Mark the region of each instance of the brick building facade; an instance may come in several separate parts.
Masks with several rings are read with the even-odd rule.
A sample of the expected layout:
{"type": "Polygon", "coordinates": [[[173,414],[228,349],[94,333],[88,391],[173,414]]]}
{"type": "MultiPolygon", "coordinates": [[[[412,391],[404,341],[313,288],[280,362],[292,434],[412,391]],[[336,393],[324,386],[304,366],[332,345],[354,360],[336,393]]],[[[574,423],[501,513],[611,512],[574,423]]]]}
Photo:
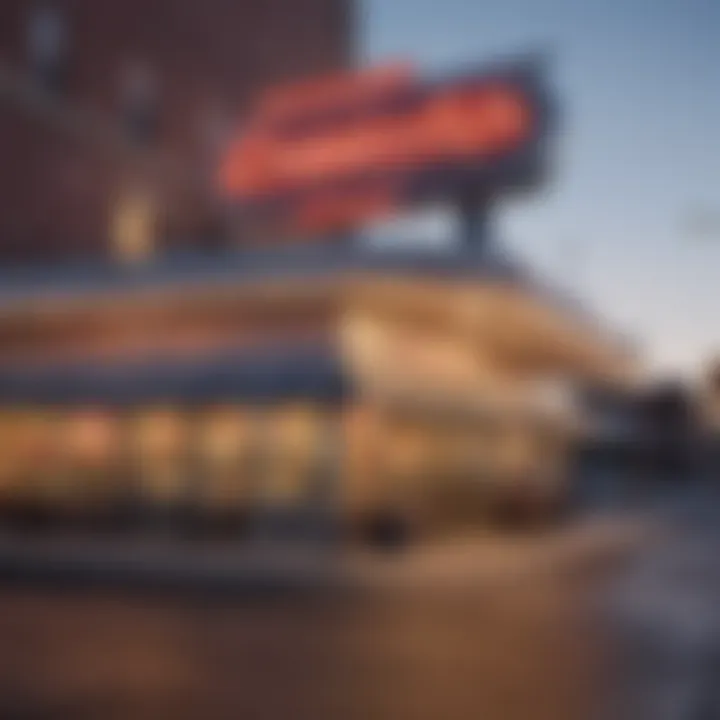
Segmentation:
{"type": "Polygon", "coordinates": [[[252,99],[263,86],[347,66],[351,58],[351,0],[123,0],[58,0],[40,3],[23,0],[3,0],[0,11],[0,263],[48,262],[76,256],[102,256],[113,252],[113,220],[128,197],[143,196],[153,208],[153,242],[174,248],[231,243],[222,209],[216,206],[210,180],[217,153],[227,129],[239,120],[252,99]]]}

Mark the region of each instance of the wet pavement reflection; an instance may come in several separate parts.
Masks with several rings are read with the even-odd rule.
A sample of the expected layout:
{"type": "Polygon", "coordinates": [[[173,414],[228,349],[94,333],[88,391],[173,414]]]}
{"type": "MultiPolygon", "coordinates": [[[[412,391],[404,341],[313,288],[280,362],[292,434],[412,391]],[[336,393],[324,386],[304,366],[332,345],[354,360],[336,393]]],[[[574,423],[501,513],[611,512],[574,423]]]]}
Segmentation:
{"type": "Polygon", "coordinates": [[[579,503],[574,532],[558,528],[541,535],[482,537],[464,543],[403,554],[389,561],[357,563],[363,582],[352,588],[259,596],[149,594],[8,587],[0,589],[0,718],[182,719],[229,718],[334,718],[553,720],[575,719],[650,720],[718,717],[715,682],[720,661],[720,574],[718,562],[720,493],[711,482],[687,482],[645,492],[634,487],[632,503],[600,480],[586,486],[586,504],[579,503]],[[653,518],[659,532],[631,542],[627,529],[641,527],[640,516],[653,518]]]}
{"type": "Polygon", "coordinates": [[[588,717],[598,673],[598,657],[586,598],[594,583],[587,578],[550,568],[518,575],[510,582],[463,587],[433,583],[429,586],[358,591],[345,595],[242,599],[148,597],[7,590],[0,595],[0,718],[178,718],[394,718],[479,718],[557,720],[588,717]]]}

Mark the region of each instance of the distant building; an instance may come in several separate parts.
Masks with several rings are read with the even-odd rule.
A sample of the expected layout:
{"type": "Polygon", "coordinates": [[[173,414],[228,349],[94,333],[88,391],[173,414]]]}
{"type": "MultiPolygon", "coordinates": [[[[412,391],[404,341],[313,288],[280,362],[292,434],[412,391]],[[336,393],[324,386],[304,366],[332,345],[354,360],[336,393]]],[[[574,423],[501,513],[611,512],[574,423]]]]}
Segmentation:
{"type": "Polygon", "coordinates": [[[112,256],[117,202],[150,173],[156,214],[164,218],[158,236],[169,248],[222,244],[222,224],[208,184],[208,170],[215,162],[207,154],[217,152],[219,128],[233,125],[261,88],[271,84],[346,67],[352,56],[351,0],[265,0],[261,2],[216,0],[129,0],[107,3],[78,0],[4,0],[0,5],[0,176],[0,263],[51,261],[78,256],[112,256]],[[152,171],[124,150],[137,146],[139,153],[154,153],[172,159],[171,167],[152,171]]]}
{"type": "Polygon", "coordinates": [[[720,359],[714,358],[705,366],[696,389],[698,409],[704,430],[716,437],[720,431],[720,359]]]}

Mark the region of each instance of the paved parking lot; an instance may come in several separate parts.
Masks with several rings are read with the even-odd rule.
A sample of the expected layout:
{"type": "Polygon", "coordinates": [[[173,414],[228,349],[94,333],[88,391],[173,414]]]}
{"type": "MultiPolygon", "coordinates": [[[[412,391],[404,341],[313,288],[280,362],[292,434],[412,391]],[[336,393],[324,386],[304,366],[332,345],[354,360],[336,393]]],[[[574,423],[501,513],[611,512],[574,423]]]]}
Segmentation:
{"type": "Polygon", "coordinates": [[[630,538],[600,525],[516,539],[478,538],[424,548],[404,556],[382,560],[354,557],[349,562],[356,585],[346,593],[246,598],[155,596],[7,589],[0,596],[0,718],[174,718],[389,718],[395,719],[480,717],[500,720],[585,718],[593,704],[600,657],[588,608],[602,573],[595,561],[612,554],[630,538]]]}
{"type": "Polygon", "coordinates": [[[197,596],[5,587],[0,593],[0,718],[174,718],[393,718],[571,719],[653,720],[718,717],[715,688],[720,642],[719,514],[716,492],[707,485],[678,488],[621,512],[623,502],[596,512],[583,512],[576,521],[542,534],[474,537],[421,547],[402,555],[379,558],[357,553],[341,559],[345,591],[254,597],[214,595],[197,596]]]}

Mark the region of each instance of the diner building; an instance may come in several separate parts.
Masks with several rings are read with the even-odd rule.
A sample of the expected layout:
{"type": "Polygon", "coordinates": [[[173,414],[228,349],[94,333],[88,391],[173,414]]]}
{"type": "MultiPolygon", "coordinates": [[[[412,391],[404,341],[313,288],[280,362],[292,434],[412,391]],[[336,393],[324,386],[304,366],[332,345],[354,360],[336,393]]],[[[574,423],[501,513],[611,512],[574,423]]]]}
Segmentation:
{"type": "Polygon", "coordinates": [[[351,526],[364,527],[390,515],[430,527],[467,514],[474,522],[497,513],[503,503],[545,505],[559,493],[565,452],[580,419],[566,399],[574,383],[624,383],[631,372],[620,344],[566,302],[508,261],[494,261],[474,247],[441,252],[383,251],[346,243],[235,253],[222,259],[165,259],[139,267],[109,266],[29,273],[4,279],[0,296],[0,445],[0,505],[6,520],[26,525],[138,523],[142,518],[163,517],[186,529],[203,526],[243,534],[261,512],[298,519],[322,506],[351,526]]]}
{"type": "MultiPolygon", "coordinates": [[[[343,187],[326,177],[322,208],[356,210],[355,198],[375,200],[378,179],[392,205],[419,204],[438,191],[453,190],[468,228],[463,237],[443,250],[369,247],[358,233],[339,240],[315,237],[283,246],[251,225],[224,226],[230,204],[216,189],[218,135],[208,146],[205,132],[243,116],[247,103],[263,86],[348,66],[352,52],[351,6],[342,0],[267,0],[261,3],[179,0],[106,4],[57,0],[37,5],[6,1],[0,10],[0,79],[6,86],[0,113],[0,524],[17,529],[168,530],[173,533],[222,532],[235,538],[261,527],[308,530],[320,516],[349,531],[454,527],[512,514],[547,516],[564,497],[568,449],[583,420],[571,399],[577,386],[625,383],[632,372],[622,343],[524,268],[500,256],[485,219],[492,200],[513,185],[526,189],[539,181],[547,125],[534,66],[425,82],[409,74],[368,76],[367,86],[335,77],[329,85],[350,108],[311,107],[309,117],[273,119],[231,150],[232,178],[274,183],[279,158],[295,157],[291,175],[324,173],[321,154],[302,152],[303,132],[317,132],[321,144],[338,132],[354,163],[367,160],[348,139],[369,116],[373,132],[397,127],[414,113],[423,120],[418,142],[461,121],[462,134],[429,137],[453,153],[436,168],[416,165],[425,148],[410,148],[405,177],[387,176],[384,152],[343,187]],[[96,122],[116,109],[119,127],[96,122]]],[[[315,200],[316,186],[298,188],[269,209],[315,200]]]]}

